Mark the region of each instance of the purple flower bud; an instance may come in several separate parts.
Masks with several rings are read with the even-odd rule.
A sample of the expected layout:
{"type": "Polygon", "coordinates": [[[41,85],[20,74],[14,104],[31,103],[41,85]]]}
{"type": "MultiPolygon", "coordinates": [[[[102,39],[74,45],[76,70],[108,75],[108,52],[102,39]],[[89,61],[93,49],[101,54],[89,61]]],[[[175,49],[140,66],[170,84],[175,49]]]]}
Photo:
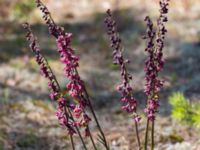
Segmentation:
{"type": "Polygon", "coordinates": [[[141,119],[142,118],[138,115],[135,115],[133,118],[135,122],[139,123],[141,119]]]}
{"type": "Polygon", "coordinates": [[[86,137],[90,136],[90,132],[88,128],[85,128],[85,137],[86,137]]]}

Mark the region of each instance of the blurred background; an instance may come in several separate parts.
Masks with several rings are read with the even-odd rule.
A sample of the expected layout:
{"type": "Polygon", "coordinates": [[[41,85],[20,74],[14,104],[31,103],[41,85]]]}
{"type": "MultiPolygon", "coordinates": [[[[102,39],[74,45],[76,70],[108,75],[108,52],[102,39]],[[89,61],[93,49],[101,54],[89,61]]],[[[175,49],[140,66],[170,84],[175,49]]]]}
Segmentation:
{"type": "MultiPolygon", "coordinates": [[[[145,47],[145,41],[141,39],[145,32],[144,16],[149,15],[156,22],[159,12],[159,0],[59,0],[43,0],[49,9],[55,21],[64,27],[67,32],[73,32],[73,38],[72,44],[80,58],[80,65],[79,70],[80,74],[87,86],[102,125],[111,146],[115,150],[128,150],[133,149],[137,145],[131,117],[121,111],[119,99],[120,95],[115,91],[115,87],[119,82],[120,77],[119,68],[112,64],[112,51],[109,47],[109,42],[103,22],[107,8],[111,8],[117,21],[119,30],[125,49],[125,56],[131,60],[129,68],[133,76],[133,80],[134,94],[139,103],[139,111],[142,112],[145,106],[146,98],[143,92],[144,78],[143,68],[146,55],[144,51],[145,47]]],[[[48,96],[48,89],[46,80],[42,77],[25,40],[25,33],[21,26],[24,21],[30,22],[41,46],[43,55],[45,54],[62,87],[65,88],[67,81],[63,75],[63,66],[58,62],[59,58],[56,49],[55,39],[48,34],[48,30],[41,18],[42,16],[40,12],[35,5],[34,0],[0,0],[0,150],[56,150],[71,149],[67,135],[59,125],[55,116],[55,108],[48,96]]],[[[164,69],[160,75],[165,79],[165,84],[160,96],[161,105],[156,122],[156,150],[200,150],[200,80],[200,0],[171,0],[169,12],[169,21],[167,24],[168,31],[165,43],[164,56],[166,61],[164,69]]],[[[145,119],[143,119],[139,129],[142,137],[145,127],[145,119]]],[[[77,149],[82,149],[81,145],[77,144],[77,149]]],[[[91,125],[93,129],[95,135],[95,126],[91,125]]]]}

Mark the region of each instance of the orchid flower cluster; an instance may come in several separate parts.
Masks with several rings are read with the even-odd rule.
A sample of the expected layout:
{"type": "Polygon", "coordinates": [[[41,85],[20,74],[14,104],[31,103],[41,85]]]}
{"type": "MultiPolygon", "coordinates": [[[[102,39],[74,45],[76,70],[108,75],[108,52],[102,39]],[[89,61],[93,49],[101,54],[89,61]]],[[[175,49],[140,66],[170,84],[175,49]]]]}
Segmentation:
{"type": "MultiPolygon", "coordinates": [[[[57,102],[57,108],[56,115],[61,125],[67,128],[67,133],[69,134],[73,150],[75,150],[74,136],[78,135],[82,143],[85,150],[88,150],[87,145],[82,135],[82,128],[84,128],[84,135],[90,138],[94,149],[98,149],[94,140],[90,127],[90,122],[94,120],[98,130],[98,136],[97,140],[103,145],[106,150],[110,149],[104,133],[101,127],[91,102],[91,99],[88,93],[84,82],[81,78],[78,71],[79,63],[79,59],[71,45],[72,37],[72,33],[65,32],[63,28],[56,24],[51,15],[47,7],[39,0],[35,0],[37,6],[41,11],[43,15],[42,17],[48,27],[50,35],[54,36],[57,47],[57,51],[60,57],[60,61],[64,66],[64,75],[69,82],[66,85],[66,90],[71,99],[65,97],[61,89],[55,75],[50,67],[46,58],[42,55],[36,39],[32,32],[30,25],[26,22],[23,26],[27,31],[26,37],[31,50],[34,54],[43,76],[48,79],[48,86],[50,90],[50,96],[53,101],[57,102]]],[[[167,31],[165,27],[165,24],[168,20],[166,15],[168,11],[169,0],[160,0],[160,15],[157,21],[157,28],[155,28],[153,22],[148,15],[145,19],[147,27],[146,33],[144,37],[147,41],[147,46],[145,50],[148,54],[148,58],[145,62],[145,82],[144,92],[147,97],[147,105],[144,111],[147,115],[147,124],[145,138],[145,144],[144,149],[147,150],[148,140],[149,121],[152,122],[151,150],[154,150],[154,122],[159,105],[159,92],[164,82],[158,78],[159,73],[163,68],[164,63],[163,56],[163,51],[165,35],[167,31]]],[[[116,88],[121,95],[120,101],[122,102],[122,110],[123,110],[131,114],[135,124],[135,129],[139,150],[142,150],[138,126],[140,122],[141,118],[137,111],[138,102],[135,98],[133,93],[134,91],[130,83],[132,81],[132,77],[127,68],[130,61],[124,57],[124,50],[121,39],[117,30],[117,26],[110,10],[107,11],[107,16],[104,21],[107,28],[107,33],[110,39],[111,47],[113,50],[113,63],[120,67],[121,75],[121,83],[116,88]]]]}
{"type": "MultiPolygon", "coordinates": [[[[71,42],[72,34],[70,33],[65,33],[64,29],[56,24],[52,18],[50,13],[48,9],[40,0],[36,0],[37,7],[40,9],[43,15],[43,18],[48,27],[50,34],[56,38],[57,50],[60,56],[60,60],[63,65],[64,63],[64,75],[69,81],[66,86],[67,91],[70,97],[71,95],[72,101],[68,100],[67,102],[62,93],[60,89],[54,91],[55,87],[54,86],[54,82],[49,82],[49,86],[52,87],[53,92],[51,92],[50,97],[58,102],[58,108],[56,114],[61,125],[70,126],[70,131],[68,127],[68,133],[71,138],[72,148],[75,149],[74,140],[73,142],[73,137],[77,132],[82,142],[84,149],[86,150],[88,149],[84,140],[83,139],[80,129],[84,128],[85,132],[84,133],[85,136],[89,136],[93,146],[95,150],[97,150],[97,147],[90,130],[89,124],[92,120],[88,113],[88,109],[89,109],[96,123],[99,132],[98,137],[98,141],[103,144],[106,150],[110,150],[103,131],[98,120],[90,99],[90,98],[83,81],[82,81],[77,69],[79,65],[79,59],[76,55],[74,49],[70,46],[71,42]]],[[[28,30],[29,35],[33,36],[29,25],[24,23],[24,28],[28,30]]],[[[31,46],[30,48],[34,53],[37,56],[33,49],[35,47],[31,46]]],[[[32,43],[32,40],[27,40],[31,43],[32,43]]],[[[54,78],[55,77],[52,71],[51,72],[54,78]]],[[[56,84],[58,85],[57,79],[56,84]]],[[[35,45],[36,40],[34,40],[35,45]]],[[[45,70],[41,68],[42,71],[45,70]]]]}
{"type": "MultiPolygon", "coordinates": [[[[158,74],[163,68],[164,63],[163,56],[163,51],[165,35],[167,31],[164,23],[168,21],[166,14],[168,13],[169,0],[160,0],[160,15],[157,21],[157,30],[155,29],[152,21],[148,15],[144,21],[146,22],[147,26],[146,34],[143,38],[148,40],[147,44],[147,48],[145,50],[149,55],[145,62],[145,69],[144,67],[145,74],[145,78],[146,84],[145,82],[144,92],[147,96],[147,105],[144,111],[147,115],[147,124],[145,142],[145,150],[147,149],[148,131],[149,121],[155,122],[155,113],[157,112],[159,105],[159,91],[163,85],[164,81],[158,78],[158,74]]],[[[132,76],[128,73],[127,69],[127,65],[130,61],[124,58],[122,43],[117,30],[116,21],[114,20],[110,10],[108,10],[106,19],[104,21],[107,27],[107,33],[110,38],[111,43],[111,47],[113,50],[113,63],[120,66],[121,74],[122,84],[118,85],[116,89],[121,93],[121,101],[124,105],[121,108],[129,113],[133,113],[134,119],[136,123],[136,134],[137,136],[139,149],[141,149],[137,126],[141,118],[136,112],[137,108],[137,102],[133,95],[133,89],[130,85],[130,80],[132,80],[132,76]]],[[[152,149],[154,145],[154,138],[152,133],[152,149]]],[[[154,122],[152,126],[152,132],[154,131],[154,122]]]]}
{"type": "Polygon", "coordinates": [[[73,126],[74,122],[70,119],[69,115],[65,110],[64,108],[67,103],[68,103],[66,99],[62,96],[58,94],[60,94],[60,87],[54,74],[52,71],[51,67],[49,65],[47,60],[41,53],[41,51],[38,43],[35,37],[32,32],[29,24],[28,23],[26,23],[22,25],[28,31],[26,36],[27,40],[29,43],[30,48],[35,55],[35,58],[37,63],[40,67],[41,74],[46,78],[48,79],[48,85],[50,92],[50,96],[52,100],[56,101],[58,105],[58,109],[56,113],[56,115],[61,125],[67,127],[68,133],[68,134],[72,135],[76,133],[76,132],[73,126]]]}
{"type": "Polygon", "coordinates": [[[146,107],[144,111],[147,115],[147,122],[145,138],[145,149],[147,149],[148,137],[149,121],[152,123],[151,128],[151,149],[154,149],[154,124],[156,116],[156,114],[154,114],[158,111],[159,103],[159,92],[163,85],[164,81],[158,78],[159,73],[163,68],[164,65],[163,54],[164,43],[165,35],[167,31],[165,25],[165,24],[168,20],[167,16],[166,15],[168,12],[169,0],[160,0],[160,15],[157,21],[157,29],[155,28],[153,23],[149,16],[146,17],[145,20],[147,27],[146,34],[143,38],[147,40],[147,46],[145,50],[148,54],[148,57],[145,62],[145,69],[144,67],[145,75],[145,80],[146,82],[144,91],[147,97],[147,103],[146,107]]]}
{"type": "Polygon", "coordinates": [[[131,75],[128,71],[127,68],[127,64],[131,62],[129,60],[124,58],[123,53],[123,48],[121,42],[121,40],[117,31],[116,22],[113,18],[110,10],[107,11],[107,16],[104,21],[107,27],[107,33],[110,38],[111,43],[111,47],[113,50],[113,63],[116,65],[120,66],[121,75],[122,83],[120,84],[116,87],[117,91],[121,94],[121,102],[123,103],[122,110],[132,114],[135,122],[135,128],[138,144],[139,147],[141,147],[140,142],[138,127],[138,124],[141,118],[137,113],[136,108],[137,110],[137,102],[135,98],[133,96],[133,89],[130,85],[130,81],[132,80],[132,76],[131,75]]]}
{"type": "Polygon", "coordinates": [[[121,101],[123,104],[122,109],[129,113],[133,113],[134,119],[137,122],[139,122],[140,118],[137,114],[136,112],[137,102],[135,98],[133,96],[133,89],[130,85],[130,80],[132,80],[132,77],[130,73],[128,73],[126,65],[131,62],[127,59],[124,59],[122,46],[121,44],[121,40],[118,33],[117,32],[116,22],[112,19],[112,15],[110,10],[108,10],[107,13],[108,16],[106,17],[104,21],[107,27],[107,32],[110,37],[111,45],[111,46],[113,49],[113,63],[120,66],[121,70],[121,73],[122,83],[116,87],[117,91],[121,93],[121,101]]]}
{"type": "MultiPolygon", "coordinates": [[[[65,66],[64,70],[65,72],[65,76],[71,81],[66,85],[68,92],[69,90],[69,95],[73,98],[77,100],[77,104],[75,106],[73,111],[76,118],[81,118],[81,120],[77,122],[77,126],[86,126],[86,128],[91,120],[91,119],[85,112],[86,106],[88,105],[86,100],[83,94],[83,82],[77,74],[76,71],[77,66],[78,68],[78,58],[74,53],[73,49],[71,49],[69,45],[70,43],[71,38],[71,34],[67,33],[65,34],[67,35],[63,36],[62,35],[58,37],[57,42],[58,51],[60,55],[60,60],[65,66]]],[[[87,135],[90,133],[86,132],[86,136],[87,135]]],[[[86,130],[87,132],[87,127],[86,130]]]]}
{"type": "Polygon", "coordinates": [[[155,30],[152,22],[149,16],[148,15],[145,19],[147,26],[146,34],[143,38],[148,40],[147,48],[145,50],[149,55],[149,56],[145,62],[145,69],[144,69],[146,74],[145,79],[146,82],[145,87],[145,93],[148,97],[149,101],[147,106],[145,109],[145,113],[147,113],[148,119],[151,121],[155,120],[155,112],[156,112],[159,105],[158,98],[158,94],[160,90],[163,85],[164,81],[158,79],[158,74],[163,68],[164,63],[163,56],[163,51],[165,35],[167,31],[164,24],[168,20],[166,15],[168,12],[168,4],[169,0],[161,0],[160,3],[160,15],[158,20],[157,21],[158,31],[155,30]]]}

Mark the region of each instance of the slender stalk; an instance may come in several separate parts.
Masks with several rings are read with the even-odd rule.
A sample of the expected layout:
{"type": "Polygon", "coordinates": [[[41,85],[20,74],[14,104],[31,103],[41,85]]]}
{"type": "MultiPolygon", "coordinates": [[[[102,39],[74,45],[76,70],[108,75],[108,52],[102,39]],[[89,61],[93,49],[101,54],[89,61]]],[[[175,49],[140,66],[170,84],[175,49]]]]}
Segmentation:
{"type": "Polygon", "coordinates": [[[72,147],[73,150],[75,150],[75,147],[73,137],[74,136],[70,135],[70,139],[72,147]]]}
{"type": "Polygon", "coordinates": [[[95,150],[97,150],[97,148],[91,133],[88,125],[87,127],[89,132],[89,136],[93,146],[95,150]]]}
{"type": "MultiPolygon", "coordinates": [[[[77,132],[82,143],[85,150],[88,150],[82,136],[80,131],[78,127],[76,125],[75,127],[77,132]]],[[[70,115],[73,122],[75,121],[71,112],[68,107],[67,109],[70,115]]]]}
{"type": "MultiPolygon", "coordinates": [[[[76,125],[75,128],[82,143],[85,150],[88,150],[82,136],[80,131],[78,127],[76,125]]],[[[75,121],[70,109],[67,107],[64,108],[65,114],[66,117],[70,117],[74,123],[75,121]],[[69,116],[68,114],[69,112],[69,116]]],[[[74,144],[73,139],[74,138],[70,136],[71,142],[73,144],[74,144]]],[[[60,89],[59,83],[58,85],[59,89],[60,89]]],[[[74,145],[71,146],[74,147],[74,145]]],[[[55,79],[56,81],[56,78],[55,79]]]]}
{"type": "Polygon", "coordinates": [[[54,79],[55,83],[56,83],[58,88],[59,88],[59,91],[61,91],[61,89],[58,81],[52,69],[49,64],[47,59],[44,57],[43,58],[44,60],[47,65],[48,66],[49,66],[48,70],[49,68],[49,71],[54,79]]]}
{"type": "Polygon", "coordinates": [[[155,149],[154,148],[154,133],[155,121],[153,119],[152,123],[151,134],[151,150],[155,149]]]}
{"type": "MultiPolygon", "coordinates": [[[[80,131],[78,127],[76,125],[75,128],[82,143],[85,150],[88,150],[82,136],[80,131]]],[[[73,122],[75,121],[72,114],[70,109],[67,107],[64,108],[65,114],[65,116],[68,117],[68,113],[69,113],[69,117],[71,118],[73,122]]],[[[56,80],[56,83],[59,89],[60,92],[61,90],[61,89],[56,77],[54,76],[53,75],[55,82],[56,80]]],[[[73,137],[70,137],[71,141],[72,144],[74,144],[73,137]]],[[[52,69],[50,67],[50,71],[53,73],[52,69]]],[[[74,145],[72,145],[72,147],[74,147],[74,145]]]]}
{"type": "Polygon", "coordinates": [[[141,144],[139,134],[138,128],[138,124],[139,123],[135,122],[135,128],[137,140],[138,144],[139,150],[141,150],[141,144]]]}
{"type": "MultiPolygon", "coordinates": [[[[75,150],[74,140],[73,139],[73,135],[70,135],[70,139],[73,150],[75,150]]],[[[69,118],[69,116],[67,112],[66,108],[65,106],[64,110],[66,118],[69,118]]],[[[70,117],[71,117],[71,116],[70,115],[70,117]]]]}
{"type": "MultiPolygon", "coordinates": [[[[141,150],[141,142],[140,142],[140,136],[139,137],[138,122],[135,121],[135,131],[136,131],[137,143],[138,143],[139,150],[141,150]]],[[[125,72],[127,72],[125,73],[126,75],[125,77],[129,84],[129,80],[127,75],[128,74],[127,68],[126,67],[124,69],[125,72]]],[[[137,112],[137,109],[134,111],[137,112]]],[[[126,66],[126,65],[125,65],[126,66]]]]}
{"type": "MultiPolygon", "coordinates": [[[[104,145],[106,149],[107,150],[109,150],[109,148],[108,144],[106,140],[106,138],[102,129],[98,120],[95,112],[93,107],[88,93],[84,85],[84,90],[83,88],[86,97],[87,99],[87,101],[89,105],[89,109],[90,109],[96,123],[98,129],[103,139],[104,145]]],[[[78,71],[76,69],[76,73],[79,75],[78,71]]]]}
{"type": "Polygon", "coordinates": [[[149,119],[147,119],[146,130],[145,137],[145,141],[144,150],[147,150],[148,142],[148,137],[149,123],[149,119]]]}
{"type": "MultiPolygon", "coordinates": [[[[92,135],[90,131],[89,125],[87,125],[87,127],[89,134],[90,139],[95,150],[97,150],[97,148],[92,135]]],[[[84,112],[85,114],[85,111],[84,112]]]]}
{"type": "Polygon", "coordinates": [[[109,150],[109,146],[108,145],[103,131],[99,123],[95,112],[92,105],[88,95],[87,91],[84,89],[88,99],[89,107],[93,116],[96,123],[97,127],[98,128],[101,135],[103,139],[105,148],[107,149],[105,150],[109,150]]]}

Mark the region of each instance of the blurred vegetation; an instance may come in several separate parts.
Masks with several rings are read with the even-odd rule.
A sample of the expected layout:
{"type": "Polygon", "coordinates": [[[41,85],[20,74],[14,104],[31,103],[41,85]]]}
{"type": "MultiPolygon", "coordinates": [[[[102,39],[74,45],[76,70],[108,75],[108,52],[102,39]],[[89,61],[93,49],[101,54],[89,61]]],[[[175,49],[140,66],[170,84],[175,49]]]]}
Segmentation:
{"type": "Polygon", "coordinates": [[[169,97],[169,101],[172,106],[172,116],[174,119],[187,124],[195,127],[200,128],[200,104],[199,102],[195,102],[193,103],[186,99],[186,97],[182,94],[184,93],[176,92],[169,97]]]}
{"type": "Polygon", "coordinates": [[[0,0],[0,19],[1,23],[9,22],[12,21],[16,21],[14,22],[19,23],[21,21],[26,21],[31,15],[35,9],[35,5],[34,0],[0,0]]]}
{"type": "Polygon", "coordinates": [[[23,147],[27,147],[36,145],[38,139],[37,136],[31,133],[32,134],[28,134],[22,137],[21,138],[17,143],[18,146],[23,147]]]}
{"type": "Polygon", "coordinates": [[[4,150],[4,146],[0,144],[0,150],[4,150]]]}
{"type": "Polygon", "coordinates": [[[35,8],[35,4],[34,0],[23,0],[19,2],[16,2],[14,5],[14,7],[12,13],[12,14],[16,20],[26,20],[35,8]]]}

